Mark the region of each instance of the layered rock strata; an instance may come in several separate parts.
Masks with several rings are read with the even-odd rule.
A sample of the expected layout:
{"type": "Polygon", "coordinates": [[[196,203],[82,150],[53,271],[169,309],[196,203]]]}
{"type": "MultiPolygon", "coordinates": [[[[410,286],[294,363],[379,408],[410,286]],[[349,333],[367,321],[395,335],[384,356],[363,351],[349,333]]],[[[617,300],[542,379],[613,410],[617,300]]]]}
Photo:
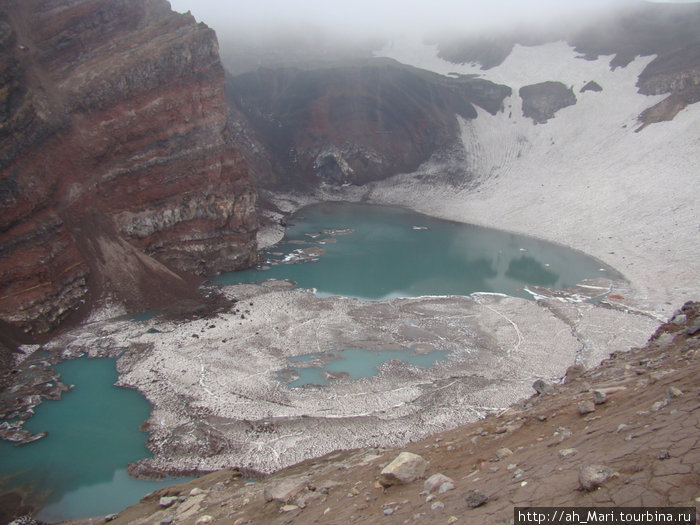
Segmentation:
{"type": "Polygon", "coordinates": [[[3,0],[0,16],[0,294],[0,319],[36,333],[51,329],[87,299],[89,290],[110,292],[134,307],[151,307],[194,294],[192,283],[177,272],[205,274],[251,266],[255,258],[256,198],[243,159],[232,146],[227,124],[224,75],[214,32],[188,15],[175,14],[165,0],[68,0],[53,2],[3,0]]]}

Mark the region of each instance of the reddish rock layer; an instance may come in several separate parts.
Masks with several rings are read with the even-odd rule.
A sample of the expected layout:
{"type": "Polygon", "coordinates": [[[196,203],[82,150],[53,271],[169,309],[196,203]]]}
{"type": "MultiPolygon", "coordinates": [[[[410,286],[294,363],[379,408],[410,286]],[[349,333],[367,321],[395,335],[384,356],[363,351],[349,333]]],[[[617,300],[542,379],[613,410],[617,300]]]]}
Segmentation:
{"type": "Polygon", "coordinates": [[[188,15],[174,14],[165,0],[62,0],[50,2],[35,0],[8,0],[0,2],[0,319],[21,326],[25,331],[42,332],[55,326],[86,299],[90,288],[113,293],[135,308],[153,307],[193,293],[191,285],[177,271],[193,272],[201,275],[250,266],[255,259],[256,199],[243,158],[231,147],[227,128],[224,77],[214,32],[188,15]],[[150,282],[146,292],[138,283],[150,282]]]}

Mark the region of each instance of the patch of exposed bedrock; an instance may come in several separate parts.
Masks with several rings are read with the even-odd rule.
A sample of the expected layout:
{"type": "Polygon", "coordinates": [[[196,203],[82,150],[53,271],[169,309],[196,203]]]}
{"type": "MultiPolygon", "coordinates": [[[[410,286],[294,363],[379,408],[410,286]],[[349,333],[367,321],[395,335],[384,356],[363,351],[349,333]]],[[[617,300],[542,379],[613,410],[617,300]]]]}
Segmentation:
{"type": "Polygon", "coordinates": [[[580,301],[610,289],[612,283],[599,279],[563,293],[537,290],[537,302],[499,295],[405,298],[376,302],[337,297],[320,298],[283,280],[225,287],[222,292],[237,301],[232,309],[213,317],[186,322],[154,319],[144,322],[109,320],[86,324],[53,340],[46,348],[69,358],[79,355],[118,355],[119,385],[138,389],[153,405],[151,416],[145,424],[153,457],[130,465],[130,474],[141,477],[211,471],[229,466],[266,473],[335,450],[368,446],[393,447],[498,412],[530,394],[535,379],[558,380],[573,363],[592,365],[613,352],[643,343],[659,321],[605,302],[580,301]],[[350,347],[373,349],[405,348],[413,345],[450,351],[449,358],[426,370],[396,361],[385,363],[374,377],[356,380],[334,378],[328,385],[291,388],[278,379],[278,372],[287,367],[287,357],[350,347]]]}

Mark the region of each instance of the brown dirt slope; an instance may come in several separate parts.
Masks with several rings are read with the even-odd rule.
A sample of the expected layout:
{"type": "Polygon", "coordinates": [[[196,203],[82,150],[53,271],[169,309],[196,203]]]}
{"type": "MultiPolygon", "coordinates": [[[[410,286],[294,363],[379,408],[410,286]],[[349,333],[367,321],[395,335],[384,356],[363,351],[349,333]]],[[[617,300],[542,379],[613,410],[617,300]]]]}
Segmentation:
{"type": "Polygon", "coordinates": [[[144,498],[141,503],[127,509],[112,521],[116,524],[177,523],[277,524],[418,523],[511,523],[515,506],[694,506],[700,493],[700,386],[698,357],[700,350],[700,303],[688,303],[653,335],[646,346],[615,353],[596,368],[586,371],[576,367],[570,368],[564,382],[495,416],[406,446],[404,450],[419,454],[429,462],[425,474],[411,483],[383,488],[378,482],[380,471],[402,451],[367,449],[338,452],[291,467],[257,482],[246,481],[236,469],[216,472],[189,483],[162,489],[144,498]],[[612,475],[597,490],[583,490],[579,478],[579,469],[588,463],[608,467],[612,475]],[[454,484],[428,494],[424,488],[424,478],[437,473],[450,477],[454,484]]]}

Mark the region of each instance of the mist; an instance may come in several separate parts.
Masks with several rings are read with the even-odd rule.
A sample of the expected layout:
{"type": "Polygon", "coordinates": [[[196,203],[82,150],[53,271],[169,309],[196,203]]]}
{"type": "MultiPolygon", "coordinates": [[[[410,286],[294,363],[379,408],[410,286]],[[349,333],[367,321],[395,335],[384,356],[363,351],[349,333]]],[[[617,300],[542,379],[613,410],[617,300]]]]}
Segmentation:
{"type": "Polygon", "coordinates": [[[520,0],[434,0],[430,1],[372,0],[335,1],[323,0],[303,0],[292,2],[285,0],[244,0],[233,2],[226,0],[171,0],[172,9],[181,12],[191,11],[195,18],[216,30],[220,38],[231,32],[264,39],[272,34],[302,32],[311,30],[320,31],[339,39],[394,38],[409,34],[420,36],[437,32],[458,33],[503,30],[515,27],[546,25],[563,19],[576,20],[592,17],[601,12],[639,4],[640,0],[531,0],[527,2],[520,0]]]}
{"type": "Polygon", "coordinates": [[[562,39],[586,49],[594,55],[626,51],[620,65],[637,54],[650,54],[642,42],[647,31],[656,31],[653,24],[678,25],[684,18],[684,3],[698,5],[699,1],[589,0],[403,0],[300,0],[293,2],[285,0],[171,0],[172,9],[181,12],[190,11],[197,20],[216,30],[223,64],[229,73],[235,75],[265,67],[326,67],[347,61],[366,60],[403,38],[438,45],[442,57],[458,63],[465,60],[479,62],[485,67],[491,67],[507,56],[514,43],[533,45],[562,39]],[[640,10],[647,12],[631,24],[620,21],[640,10]],[[678,5],[668,11],[655,9],[662,3],[678,5]],[[464,54],[465,42],[472,49],[470,54],[464,54]]]}

